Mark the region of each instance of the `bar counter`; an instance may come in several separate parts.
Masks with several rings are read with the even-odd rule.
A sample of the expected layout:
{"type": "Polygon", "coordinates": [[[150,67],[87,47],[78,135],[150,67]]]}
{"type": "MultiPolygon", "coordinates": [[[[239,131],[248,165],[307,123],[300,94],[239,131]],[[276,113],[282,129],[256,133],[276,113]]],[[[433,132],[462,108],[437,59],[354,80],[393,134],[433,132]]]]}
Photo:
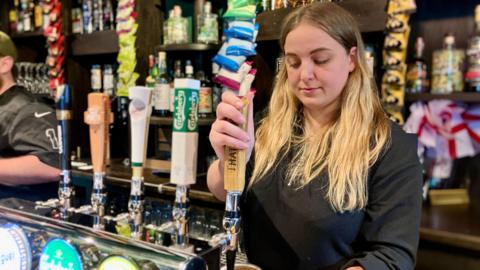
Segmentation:
{"type": "MultiPolygon", "coordinates": [[[[472,203],[468,205],[438,206],[431,206],[426,203],[423,207],[420,234],[420,240],[425,241],[480,252],[480,208],[472,203]]],[[[119,185],[130,189],[131,168],[122,164],[120,160],[112,160],[111,165],[107,167],[106,176],[106,181],[107,185],[119,185]]],[[[159,193],[175,196],[175,186],[169,183],[169,177],[168,173],[159,173],[159,175],[154,175],[152,169],[145,169],[145,188],[153,190],[159,190],[159,193]]],[[[224,203],[216,199],[208,190],[206,183],[206,173],[199,173],[196,184],[191,187],[189,195],[191,199],[197,200],[216,205],[223,205],[224,203]]],[[[72,175],[91,179],[92,175],[92,170],[80,170],[74,167],[72,175]]]]}

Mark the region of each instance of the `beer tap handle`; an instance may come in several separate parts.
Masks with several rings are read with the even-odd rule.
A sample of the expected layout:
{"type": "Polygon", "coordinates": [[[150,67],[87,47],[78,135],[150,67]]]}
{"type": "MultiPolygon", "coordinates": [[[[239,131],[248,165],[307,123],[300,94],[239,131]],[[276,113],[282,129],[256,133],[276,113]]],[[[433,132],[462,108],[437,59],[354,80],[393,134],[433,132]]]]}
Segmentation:
{"type": "Polygon", "coordinates": [[[90,93],[88,96],[88,109],[84,113],[84,122],[89,125],[90,143],[93,169],[94,173],[104,173],[106,166],[107,147],[109,128],[109,124],[113,122],[113,117],[109,107],[109,98],[106,94],[100,93],[90,93]]]}
{"type": "Polygon", "coordinates": [[[146,157],[146,153],[148,138],[148,131],[150,122],[151,110],[151,89],[147,87],[136,86],[129,89],[129,97],[131,101],[129,105],[129,110],[131,125],[131,159],[132,169],[131,190],[129,204],[129,210],[130,218],[133,222],[132,237],[139,239],[141,238],[143,229],[143,173],[143,165],[146,157]]]}
{"type": "Polygon", "coordinates": [[[72,207],[72,201],[74,194],[73,185],[71,181],[70,147],[70,122],[72,118],[72,95],[70,85],[63,85],[57,88],[56,116],[58,121],[58,128],[59,148],[61,172],[61,176],[58,193],[59,195],[59,203],[61,206],[61,217],[65,219],[69,216],[68,210],[72,207]]]}

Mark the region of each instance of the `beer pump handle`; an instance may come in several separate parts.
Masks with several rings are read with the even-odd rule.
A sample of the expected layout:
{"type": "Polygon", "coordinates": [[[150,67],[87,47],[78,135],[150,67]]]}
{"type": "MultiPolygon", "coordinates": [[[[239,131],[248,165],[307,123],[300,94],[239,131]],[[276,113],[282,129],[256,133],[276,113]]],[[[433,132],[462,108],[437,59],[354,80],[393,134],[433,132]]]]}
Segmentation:
{"type": "Polygon", "coordinates": [[[89,126],[91,154],[94,173],[104,173],[106,165],[107,148],[109,125],[114,119],[109,107],[109,97],[102,93],[90,93],[88,96],[88,109],[84,113],[84,120],[89,126]]]}
{"type": "MultiPolygon", "coordinates": [[[[131,158],[132,168],[143,167],[146,155],[148,132],[152,108],[151,107],[151,95],[152,97],[151,89],[147,87],[136,86],[129,89],[129,97],[131,101],[129,105],[129,111],[131,122],[131,158]]],[[[142,177],[141,171],[138,176],[134,169],[134,176],[142,177]]]]}
{"type": "MultiPolygon", "coordinates": [[[[226,191],[233,192],[237,192],[242,193],[244,189],[245,183],[246,154],[246,150],[239,150],[226,147],[225,150],[224,173],[224,187],[226,191]]],[[[248,122],[249,102],[247,94],[250,90],[251,85],[255,77],[255,73],[249,73],[241,83],[239,92],[238,96],[240,96],[244,105],[241,110],[242,113],[245,120],[244,123],[240,126],[243,130],[247,131],[248,122]]]]}
{"type": "Polygon", "coordinates": [[[70,122],[72,118],[72,96],[71,89],[69,85],[64,85],[57,88],[56,105],[56,117],[58,121],[59,152],[60,156],[60,165],[62,171],[71,171],[70,158],[70,122]]]}

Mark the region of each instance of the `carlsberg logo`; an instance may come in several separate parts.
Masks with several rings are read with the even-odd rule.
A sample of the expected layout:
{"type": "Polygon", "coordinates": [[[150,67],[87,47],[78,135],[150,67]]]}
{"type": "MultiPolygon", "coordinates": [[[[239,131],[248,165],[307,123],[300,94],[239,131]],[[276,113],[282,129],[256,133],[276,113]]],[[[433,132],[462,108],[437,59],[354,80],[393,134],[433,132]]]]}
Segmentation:
{"type": "Polygon", "coordinates": [[[188,122],[188,130],[191,131],[196,131],[197,127],[198,119],[198,113],[199,99],[198,92],[196,91],[192,91],[192,95],[190,96],[190,100],[191,104],[189,113],[188,122]]]}
{"type": "Polygon", "coordinates": [[[185,91],[183,90],[178,89],[174,91],[176,91],[175,102],[175,110],[174,129],[177,130],[182,130],[185,120],[185,99],[186,101],[185,95],[185,91]]]}
{"type": "Polygon", "coordinates": [[[199,95],[197,91],[190,89],[176,89],[174,104],[175,111],[174,112],[174,117],[173,130],[181,132],[196,132],[198,129],[198,117],[199,95]]]}

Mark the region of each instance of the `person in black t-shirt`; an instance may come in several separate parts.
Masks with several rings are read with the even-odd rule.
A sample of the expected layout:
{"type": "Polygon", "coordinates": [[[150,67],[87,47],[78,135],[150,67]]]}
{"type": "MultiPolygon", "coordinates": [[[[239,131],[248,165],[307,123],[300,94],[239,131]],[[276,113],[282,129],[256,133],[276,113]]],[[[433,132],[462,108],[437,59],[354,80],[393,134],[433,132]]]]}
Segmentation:
{"type": "Polygon", "coordinates": [[[314,3],[295,10],[285,18],[280,41],[285,58],[275,81],[268,110],[254,132],[252,104],[248,120],[238,111],[244,106],[239,98],[227,92],[222,95],[222,101],[217,110],[217,119],[212,125],[209,139],[219,159],[209,167],[207,178],[209,188],[218,199],[225,200],[224,179],[224,146],[247,150],[246,188],[243,193],[241,208],[245,250],[249,261],[265,270],[347,269],[352,270],[413,269],[418,245],[421,207],[422,170],[416,152],[416,137],[406,133],[387,118],[368,70],[364,55],[364,46],[358,26],[353,16],[335,3],[314,3]],[[243,131],[237,125],[248,122],[248,132],[243,131]]]}
{"type": "Polygon", "coordinates": [[[19,197],[32,200],[45,199],[55,196],[56,191],[55,187],[60,175],[59,165],[58,142],[56,131],[56,118],[54,109],[39,101],[23,87],[16,85],[12,72],[17,55],[15,47],[11,39],[4,33],[0,31],[0,198],[11,197],[19,197]]]}

